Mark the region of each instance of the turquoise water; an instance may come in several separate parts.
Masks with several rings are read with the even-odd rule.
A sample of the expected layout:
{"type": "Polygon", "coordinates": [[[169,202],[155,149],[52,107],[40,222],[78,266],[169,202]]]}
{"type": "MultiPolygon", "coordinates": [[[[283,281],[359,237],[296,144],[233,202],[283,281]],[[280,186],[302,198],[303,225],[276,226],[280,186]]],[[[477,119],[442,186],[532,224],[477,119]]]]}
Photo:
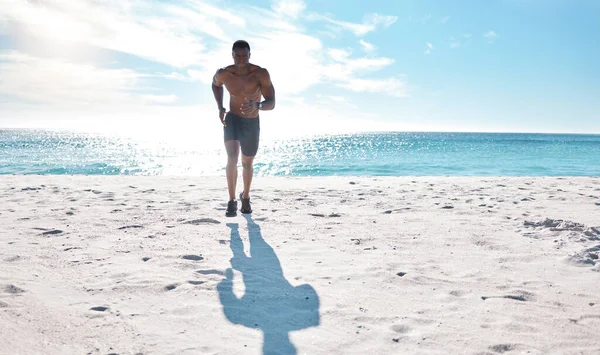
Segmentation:
{"type": "MultiPolygon", "coordinates": [[[[263,140],[255,161],[255,174],[261,176],[329,176],[333,175],[374,176],[432,176],[436,175],[463,176],[600,176],[600,135],[481,133],[411,133],[400,132],[354,134],[274,140],[263,140]]],[[[67,132],[24,130],[2,130],[0,134],[0,174],[23,174],[154,175],[193,176],[204,175],[223,175],[226,157],[221,140],[145,139],[67,132]]]]}

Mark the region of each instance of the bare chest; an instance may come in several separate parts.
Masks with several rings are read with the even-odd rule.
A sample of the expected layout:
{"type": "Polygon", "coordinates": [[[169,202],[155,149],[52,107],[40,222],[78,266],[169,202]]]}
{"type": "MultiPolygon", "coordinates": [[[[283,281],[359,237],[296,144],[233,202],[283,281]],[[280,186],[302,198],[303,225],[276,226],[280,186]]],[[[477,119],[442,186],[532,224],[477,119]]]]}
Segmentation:
{"type": "Polygon", "coordinates": [[[254,95],[260,91],[260,82],[258,76],[254,75],[244,76],[238,76],[230,73],[224,83],[227,89],[231,95],[238,96],[250,96],[254,95]]]}

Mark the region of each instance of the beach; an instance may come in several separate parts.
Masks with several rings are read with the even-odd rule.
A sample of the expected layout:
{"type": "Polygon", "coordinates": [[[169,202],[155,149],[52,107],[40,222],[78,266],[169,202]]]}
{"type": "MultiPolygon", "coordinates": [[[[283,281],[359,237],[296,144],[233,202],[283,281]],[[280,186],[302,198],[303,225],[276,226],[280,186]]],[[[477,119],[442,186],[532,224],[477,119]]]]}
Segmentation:
{"type": "Polygon", "coordinates": [[[225,218],[227,193],[225,177],[3,175],[0,180],[0,354],[514,354],[599,354],[600,346],[600,177],[255,177],[251,194],[253,214],[225,218]]]}

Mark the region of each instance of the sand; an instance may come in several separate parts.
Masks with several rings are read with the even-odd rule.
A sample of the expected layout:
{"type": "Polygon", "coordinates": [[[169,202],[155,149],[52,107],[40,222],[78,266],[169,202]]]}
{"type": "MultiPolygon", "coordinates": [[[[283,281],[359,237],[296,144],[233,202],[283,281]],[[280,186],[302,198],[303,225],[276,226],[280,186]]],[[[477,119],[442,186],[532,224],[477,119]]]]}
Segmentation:
{"type": "Polygon", "coordinates": [[[600,178],[501,177],[327,177],[299,178],[255,177],[252,195],[254,214],[225,218],[226,194],[225,177],[194,177],[0,176],[0,354],[508,354],[600,354],[600,178]]]}

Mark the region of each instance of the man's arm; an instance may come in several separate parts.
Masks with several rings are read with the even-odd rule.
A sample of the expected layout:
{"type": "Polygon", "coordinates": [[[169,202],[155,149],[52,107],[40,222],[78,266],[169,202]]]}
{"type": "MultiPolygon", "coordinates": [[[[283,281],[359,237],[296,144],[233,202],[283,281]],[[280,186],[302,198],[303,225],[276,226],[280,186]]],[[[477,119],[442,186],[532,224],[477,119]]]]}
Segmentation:
{"type": "Polygon", "coordinates": [[[225,71],[224,69],[219,69],[217,71],[213,77],[212,86],[212,90],[219,109],[221,112],[224,108],[223,103],[223,93],[224,95],[222,76],[225,71]]]}
{"type": "Polygon", "coordinates": [[[261,94],[266,99],[262,102],[262,106],[261,110],[273,110],[275,106],[276,99],[275,98],[275,90],[270,77],[269,72],[264,68],[260,76],[260,80],[261,94]]]}

